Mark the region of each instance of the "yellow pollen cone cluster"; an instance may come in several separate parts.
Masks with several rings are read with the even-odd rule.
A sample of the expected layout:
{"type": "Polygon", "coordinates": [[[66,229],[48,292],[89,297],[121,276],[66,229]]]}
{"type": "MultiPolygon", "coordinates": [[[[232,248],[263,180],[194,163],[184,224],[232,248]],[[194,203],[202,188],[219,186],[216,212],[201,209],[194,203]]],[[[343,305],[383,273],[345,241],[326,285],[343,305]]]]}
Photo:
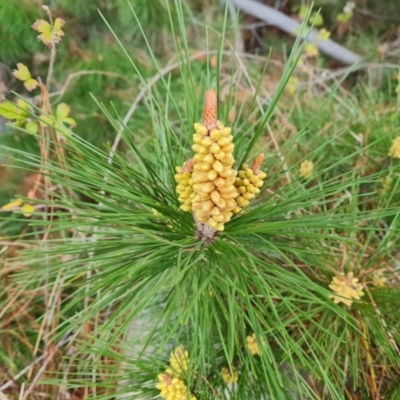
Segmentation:
{"type": "Polygon", "coordinates": [[[237,383],[238,379],[238,374],[236,369],[233,365],[231,368],[232,369],[227,368],[223,368],[221,372],[223,380],[228,384],[231,383],[237,383]]]}
{"type": "Polygon", "coordinates": [[[194,159],[189,159],[183,167],[176,167],[176,171],[177,173],[174,177],[177,184],[176,190],[179,196],[179,201],[183,204],[179,207],[184,211],[188,212],[192,210],[192,201],[195,194],[193,191],[193,186],[194,182],[191,176],[192,168],[193,170],[194,159]]]}
{"type": "Polygon", "coordinates": [[[196,396],[192,395],[193,394],[189,395],[187,387],[185,383],[182,379],[178,377],[174,377],[166,373],[158,374],[158,382],[155,387],[162,392],[160,392],[160,397],[166,400],[187,400],[188,398],[191,400],[196,400],[196,396]]]}
{"type": "Polygon", "coordinates": [[[262,187],[267,174],[260,171],[260,167],[264,159],[264,155],[262,152],[256,159],[254,163],[251,167],[247,164],[243,164],[242,170],[240,170],[234,184],[238,190],[239,194],[235,199],[237,205],[233,211],[235,213],[240,212],[242,208],[246,207],[255,196],[260,192],[260,188],[262,187]]]}
{"type": "Polygon", "coordinates": [[[260,351],[256,338],[256,337],[254,333],[251,335],[247,336],[247,344],[250,351],[252,355],[260,355],[260,351]]]}
{"type": "Polygon", "coordinates": [[[384,276],[383,275],[383,271],[377,271],[373,276],[373,280],[372,282],[373,286],[378,287],[382,287],[386,286],[388,279],[384,276]]]}
{"type": "Polygon", "coordinates": [[[299,169],[299,176],[302,178],[311,178],[313,174],[314,168],[314,163],[308,160],[306,160],[302,162],[299,169]]]}
{"type": "Polygon", "coordinates": [[[192,209],[195,216],[199,222],[204,223],[221,232],[224,228],[224,223],[228,222],[232,216],[232,211],[236,206],[235,198],[237,197],[238,193],[234,185],[236,173],[232,168],[234,163],[233,152],[234,146],[232,142],[231,128],[225,128],[217,121],[217,128],[204,135],[203,132],[208,132],[203,124],[195,123],[195,129],[196,133],[192,136],[195,144],[191,147],[196,153],[194,157],[195,163],[193,169],[192,178],[194,182],[193,189],[195,195],[192,202],[192,209]]]}
{"type": "Polygon", "coordinates": [[[330,295],[329,297],[337,304],[341,302],[350,307],[352,305],[353,299],[358,300],[364,295],[362,290],[363,286],[360,282],[359,284],[359,279],[353,277],[353,272],[350,272],[345,275],[341,274],[334,277],[329,287],[329,288],[338,295],[330,295]]]}
{"type": "Polygon", "coordinates": [[[165,372],[158,375],[158,380],[156,387],[160,392],[160,397],[166,400],[196,400],[196,396],[195,396],[189,392],[184,379],[184,375],[188,372],[188,352],[184,350],[182,345],[176,348],[171,354],[170,359],[170,367],[165,370],[165,372]]]}
{"type": "Polygon", "coordinates": [[[183,346],[181,345],[180,345],[171,353],[170,358],[170,365],[174,373],[174,375],[185,375],[188,371],[188,358],[189,356],[188,351],[185,351],[183,346]]]}
{"type": "Polygon", "coordinates": [[[400,136],[393,140],[392,145],[389,150],[388,155],[391,157],[396,158],[400,158],[400,136]]]}
{"type": "Polygon", "coordinates": [[[203,116],[203,123],[195,123],[192,149],[195,153],[194,157],[187,161],[183,167],[178,167],[175,177],[177,184],[177,191],[182,210],[188,212],[192,211],[197,221],[210,227],[217,231],[223,231],[225,223],[231,219],[233,214],[239,212],[259,192],[266,174],[258,170],[265,156],[261,154],[250,169],[246,164],[237,178],[237,171],[233,169],[234,160],[233,153],[234,148],[233,139],[230,128],[224,126],[217,118],[217,96],[215,90],[208,90],[206,94],[203,116]]]}

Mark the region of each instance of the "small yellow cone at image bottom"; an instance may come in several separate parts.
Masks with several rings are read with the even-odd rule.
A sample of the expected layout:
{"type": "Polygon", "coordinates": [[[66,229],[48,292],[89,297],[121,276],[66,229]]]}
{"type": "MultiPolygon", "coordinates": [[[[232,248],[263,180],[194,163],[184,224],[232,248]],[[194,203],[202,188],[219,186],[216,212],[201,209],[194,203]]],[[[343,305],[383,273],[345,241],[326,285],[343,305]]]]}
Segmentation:
{"type": "Polygon", "coordinates": [[[236,369],[233,365],[230,369],[226,367],[222,369],[221,374],[223,379],[227,384],[232,383],[232,384],[236,384],[238,380],[238,374],[236,369]]]}
{"type": "Polygon", "coordinates": [[[364,294],[363,290],[363,285],[360,283],[358,278],[354,278],[353,273],[354,272],[350,272],[345,275],[341,273],[335,276],[330,283],[329,288],[337,295],[330,295],[329,297],[337,304],[341,302],[350,307],[353,303],[353,299],[358,301],[364,294]]]}
{"type": "Polygon", "coordinates": [[[168,400],[197,400],[195,395],[191,394],[189,389],[187,387],[184,377],[187,373],[189,368],[188,363],[189,355],[187,350],[185,350],[183,345],[179,345],[170,355],[170,366],[162,373],[158,375],[158,381],[155,386],[160,392],[159,396],[163,399],[168,400]]]}

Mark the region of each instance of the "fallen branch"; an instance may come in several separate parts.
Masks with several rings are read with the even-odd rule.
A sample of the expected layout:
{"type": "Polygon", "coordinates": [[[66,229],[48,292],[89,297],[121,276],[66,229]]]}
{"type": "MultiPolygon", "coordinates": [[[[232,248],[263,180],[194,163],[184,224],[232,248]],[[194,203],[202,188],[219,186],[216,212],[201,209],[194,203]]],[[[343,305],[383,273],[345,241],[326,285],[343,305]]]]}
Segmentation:
{"type": "MultiPolygon", "coordinates": [[[[293,36],[297,36],[302,23],[293,19],[279,11],[271,7],[259,3],[253,0],[226,0],[231,2],[242,11],[268,23],[293,36]]],[[[322,41],[318,39],[319,32],[313,29],[308,37],[308,41],[316,44],[321,51],[327,55],[345,64],[353,64],[362,60],[362,57],[330,39],[322,41]]]]}

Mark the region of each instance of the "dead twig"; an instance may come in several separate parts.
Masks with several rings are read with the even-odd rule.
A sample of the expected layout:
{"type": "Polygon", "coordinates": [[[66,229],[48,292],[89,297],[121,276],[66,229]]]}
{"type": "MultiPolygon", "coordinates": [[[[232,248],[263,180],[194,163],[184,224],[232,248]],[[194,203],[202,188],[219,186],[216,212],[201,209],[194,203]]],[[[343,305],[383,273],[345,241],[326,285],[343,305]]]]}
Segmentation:
{"type": "Polygon", "coordinates": [[[54,101],[55,103],[59,102],[64,95],[69,86],[73,80],[74,79],[81,76],[97,74],[99,75],[103,75],[112,77],[116,77],[124,80],[128,82],[132,81],[127,77],[118,73],[108,71],[96,70],[83,70],[73,73],[69,74],[64,84],[60,90],[49,94],[49,97],[53,97],[58,95],[58,96],[54,101]]]}
{"type": "MultiPolygon", "coordinates": [[[[273,8],[252,0],[226,0],[231,2],[241,10],[280,29],[285,32],[293,36],[298,36],[298,29],[301,27],[302,23],[293,19],[281,12],[273,8]]],[[[307,38],[309,42],[315,43],[322,52],[339,61],[347,65],[356,63],[362,60],[361,56],[344,47],[330,39],[323,41],[318,40],[318,36],[319,34],[317,30],[312,30],[307,38]]]]}
{"type": "MultiPolygon", "coordinates": [[[[149,89],[160,79],[164,76],[180,66],[180,62],[176,62],[172,64],[167,66],[162,69],[146,83],[137,96],[131,106],[124,118],[122,122],[121,126],[115,138],[111,149],[109,153],[108,163],[111,165],[116,150],[122,137],[123,131],[127,125],[132,116],[136,110],[140,102],[143,98],[149,89]]],[[[191,56],[186,62],[193,61],[197,59],[202,58],[207,55],[207,51],[201,51],[191,56]]]]}

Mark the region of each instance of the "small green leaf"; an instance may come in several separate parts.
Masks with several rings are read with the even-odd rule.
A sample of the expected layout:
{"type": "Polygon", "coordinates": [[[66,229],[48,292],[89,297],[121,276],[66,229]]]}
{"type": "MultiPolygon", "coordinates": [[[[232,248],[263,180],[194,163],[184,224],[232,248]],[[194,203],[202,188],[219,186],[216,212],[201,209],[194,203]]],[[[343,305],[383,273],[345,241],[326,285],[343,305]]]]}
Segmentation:
{"type": "Polygon", "coordinates": [[[309,11],[309,6],[306,5],[302,5],[300,8],[299,13],[298,15],[300,19],[302,19],[306,18],[307,15],[309,11]]]}
{"type": "Polygon", "coordinates": [[[28,69],[25,65],[21,63],[17,63],[17,67],[18,69],[13,71],[13,75],[19,80],[24,81],[30,80],[31,79],[31,75],[28,69]]]}
{"type": "Polygon", "coordinates": [[[4,103],[0,103],[0,115],[9,120],[14,120],[20,118],[17,107],[13,104],[8,102],[2,102],[4,103]]]}
{"type": "Polygon", "coordinates": [[[72,128],[76,126],[76,123],[74,119],[69,117],[68,116],[71,110],[70,106],[64,103],[62,103],[57,106],[56,113],[56,117],[59,122],[68,124],[72,128]]]}
{"type": "Polygon", "coordinates": [[[70,129],[71,128],[77,127],[75,126],[77,125],[75,120],[74,119],[69,117],[66,117],[60,120],[62,122],[70,125],[70,129]]]}
{"type": "Polygon", "coordinates": [[[62,28],[65,23],[65,21],[64,20],[60,18],[56,18],[55,22],[54,23],[53,31],[54,35],[59,37],[64,35],[64,33],[61,28],[62,28]]]}
{"type": "Polygon", "coordinates": [[[323,25],[324,21],[322,15],[317,13],[318,12],[313,12],[310,17],[309,25],[314,24],[314,26],[318,27],[322,25],[323,25]]]}
{"type": "Polygon", "coordinates": [[[324,28],[320,30],[317,38],[318,40],[323,41],[327,40],[330,37],[331,33],[326,29],[324,28]]]}
{"type": "Polygon", "coordinates": [[[0,103],[0,115],[7,119],[15,122],[19,126],[24,124],[29,114],[26,110],[29,108],[29,104],[23,100],[19,98],[17,105],[9,102],[0,103]]]}
{"type": "Polygon", "coordinates": [[[56,120],[54,116],[42,114],[39,116],[40,120],[40,125],[45,126],[53,126],[56,120]]]}
{"type": "Polygon", "coordinates": [[[28,91],[31,91],[35,89],[38,85],[38,84],[37,80],[33,79],[28,79],[28,80],[24,82],[24,85],[28,91]]]}
{"type": "Polygon", "coordinates": [[[51,32],[51,25],[46,21],[42,19],[41,20],[37,20],[31,27],[41,33],[47,33],[51,32]]]}
{"type": "Polygon", "coordinates": [[[18,62],[17,67],[18,69],[13,71],[13,75],[18,79],[24,82],[24,85],[28,91],[32,91],[34,89],[38,86],[38,84],[37,80],[33,79],[32,78],[30,73],[28,69],[24,64],[18,62]]]}
{"type": "Polygon", "coordinates": [[[38,123],[35,121],[30,121],[26,123],[25,128],[26,130],[32,134],[37,134],[38,130],[38,123]]]}
{"type": "Polygon", "coordinates": [[[353,17],[353,13],[351,12],[344,12],[337,14],[336,19],[336,20],[341,23],[345,23],[349,22],[352,18],[353,17]]]}
{"type": "Polygon", "coordinates": [[[69,115],[71,109],[70,106],[65,103],[61,103],[57,106],[56,113],[57,119],[61,120],[69,115]]]}
{"type": "Polygon", "coordinates": [[[65,21],[60,18],[56,18],[53,28],[46,20],[37,20],[32,26],[33,29],[37,30],[40,34],[37,39],[41,41],[49,47],[51,47],[53,43],[59,43],[64,33],[61,29],[65,22],[65,21]]]}
{"type": "Polygon", "coordinates": [[[20,109],[25,110],[29,110],[29,103],[22,99],[18,99],[17,101],[17,105],[20,109]]]}

